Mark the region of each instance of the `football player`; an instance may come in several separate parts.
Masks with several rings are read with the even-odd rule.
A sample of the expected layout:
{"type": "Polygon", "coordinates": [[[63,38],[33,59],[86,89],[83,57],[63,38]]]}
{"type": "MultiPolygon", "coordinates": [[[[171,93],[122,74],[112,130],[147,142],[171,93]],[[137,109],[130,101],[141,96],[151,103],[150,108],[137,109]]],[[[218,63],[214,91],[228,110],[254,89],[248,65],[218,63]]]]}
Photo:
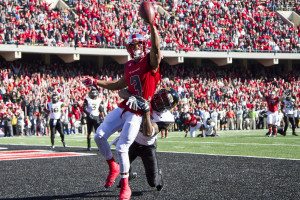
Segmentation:
{"type": "Polygon", "coordinates": [[[51,145],[51,149],[55,149],[54,142],[56,131],[58,131],[60,135],[63,146],[66,147],[66,142],[65,144],[63,129],[63,125],[61,121],[62,114],[62,110],[64,106],[63,102],[59,101],[59,96],[57,93],[53,93],[55,94],[52,94],[51,100],[52,101],[47,104],[47,110],[50,116],[50,123],[49,121],[50,127],[50,131],[51,145]]]}
{"type": "Polygon", "coordinates": [[[84,101],[83,108],[84,108],[84,112],[87,116],[87,150],[90,151],[91,149],[91,133],[94,128],[95,132],[100,125],[100,115],[99,117],[100,112],[99,110],[101,101],[99,97],[99,91],[94,87],[92,87],[88,94],[88,95],[84,101]]]}
{"type": "MultiPolygon", "coordinates": [[[[129,155],[130,163],[132,163],[137,157],[141,158],[144,166],[148,184],[152,187],[156,187],[159,192],[163,187],[162,171],[159,168],[156,155],[156,145],[157,135],[160,131],[160,129],[164,128],[166,124],[170,124],[175,122],[174,115],[169,111],[178,103],[179,97],[177,93],[174,89],[165,90],[167,89],[162,89],[157,93],[155,95],[150,103],[153,110],[151,114],[150,110],[146,110],[143,115],[143,121],[138,134],[135,140],[129,149],[129,155]]],[[[120,97],[126,99],[131,98],[129,93],[125,89],[119,92],[120,97]]],[[[139,98],[135,107],[145,107],[143,104],[148,102],[139,98]]],[[[135,177],[134,173],[130,169],[130,177],[135,177]]]]}
{"type": "Polygon", "coordinates": [[[186,138],[189,130],[190,136],[191,137],[196,137],[196,131],[200,129],[202,125],[201,118],[201,117],[195,115],[190,113],[185,113],[182,117],[183,122],[185,126],[185,136],[186,138]]]}
{"type": "Polygon", "coordinates": [[[214,122],[209,118],[208,118],[206,122],[205,122],[201,128],[202,132],[202,134],[200,134],[196,137],[206,137],[208,136],[213,137],[218,136],[216,129],[216,126],[214,122]]]}
{"type": "Polygon", "coordinates": [[[277,128],[278,114],[278,110],[280,99],[277,95],[276,97],[276,93],[277,92],[273,91],[268,95],[263,96],[259,91],[259,96],[260,96],[266,100],[268,108],[267,117],[267,122],[269,131],[268,132],[268,136],[272,136],[276,137],[277,135],[277,128]]]}
{"type": "MultiPolygon", "coordinates": [[[[120,199],[130,199],[131,195],[131,191],[128,182],[130,164],[128,155],[129,147],[137,136],[142,120],[143,111],[132,109],[131,103],[136,101],[132,98],[120,103],[117,108],[116,108],[107,115],[97,130],[94,139],[100,152],[106,158],[109,168],[109,173],[106,180],[105,187],[108,188],[113,185],[117,177],[121,172],[121,190],[119,196],[120,199]],[[122,130],[116,148],[119,157],[120,169],[118,164],[115,160],[109,146],[108,139],[116,130],[122,130]]],[[[132,59],[126,63],[125,63],[124,76],[118,80],[109,81],[92,79],[90,77],[82,81],[86,86],[95,85],[111,90],[119,90],[127,87],[129,92],[133,95],[139,96],[147,100],[152,99],[153,96],[161,77],[159,67],[162,58],[160,48],[160,38],[154,25],[151,21],[150,25],[151,41],[151,46],[150,53],[147,53],[147,46],[145,38],[139,34],[132,34],[127,42],[127,50],[132,59]]]]}
{"type": "Polygon", "coordinates": [[[291,123],[292,129],[292,135],[297,136],[298,136],[295,131],[296,127],[294,113],[294,108],[296,107],[295,103],[295,99],[293,97],[292,99],[291,93],[290,91],[286,91],[286,96],[284,100],[282,101],[283,107],[283,111],[284,115],[283,120],[284,118],[284,129],[283,134],[285,137],[289,122],[291,123]]]}

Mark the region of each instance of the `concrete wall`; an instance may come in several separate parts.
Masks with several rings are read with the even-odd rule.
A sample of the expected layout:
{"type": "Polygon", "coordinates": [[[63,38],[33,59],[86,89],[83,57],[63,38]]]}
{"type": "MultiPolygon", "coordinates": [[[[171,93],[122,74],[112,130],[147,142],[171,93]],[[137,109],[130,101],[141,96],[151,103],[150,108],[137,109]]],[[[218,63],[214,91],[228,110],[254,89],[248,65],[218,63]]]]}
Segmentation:
{"type": "Polygon", "coordinates": [[[281,17],[284,22],[292,26],[295,26],[296,27],[300,25],[300,17],[296,12],[290,11],[277,11],[277,14],[281,17]]]}

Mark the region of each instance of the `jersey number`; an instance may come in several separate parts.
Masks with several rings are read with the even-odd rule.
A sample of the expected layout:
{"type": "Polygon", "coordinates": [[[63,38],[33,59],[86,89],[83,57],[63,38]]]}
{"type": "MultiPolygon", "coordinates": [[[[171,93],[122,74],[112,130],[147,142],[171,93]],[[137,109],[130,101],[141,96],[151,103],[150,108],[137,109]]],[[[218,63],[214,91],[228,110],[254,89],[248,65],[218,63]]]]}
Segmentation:
{"type": "Polygon", "coordinates": [[[58,108],[54,108],[54,110],[52,107],[51,111],[52,109],[52,113],[56,113],[59,112],[58,108]]]}
{"type": "Polygon", "coordinates": [[[134,89],[138,94],[140,97],[142,94],[142,87],[140,79],[138,75],[133,75],[135,76],[130,77],[130,83],[134,88],[134,89]]]}

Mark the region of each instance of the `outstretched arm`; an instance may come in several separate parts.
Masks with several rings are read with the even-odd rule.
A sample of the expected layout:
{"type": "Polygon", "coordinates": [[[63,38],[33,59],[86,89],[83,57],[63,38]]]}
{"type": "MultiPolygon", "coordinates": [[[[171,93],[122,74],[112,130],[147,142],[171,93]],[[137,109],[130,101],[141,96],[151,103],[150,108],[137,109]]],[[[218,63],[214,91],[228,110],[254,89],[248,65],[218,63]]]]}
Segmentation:
{"type": "Polygon", "coordinates": [[[82,81],[86,86],[90,86],[94,85],[110,90],[119,90],[125,88],[127,86],[124,77],[123,77],[118,80],[108,81],[104,80],[100,80],[89,78],[88,78],[82,81]]]}
{"type": "Polygon", "coordinates": [[[123,77],[118,80],[109,81],[101,80],[97,80],[96,79],[95,84],[98,86],[102,87],[106,89],[113,90],[119,90],[125,88],[126,86],[125,78],[123,77]]]}
{"type": "Polygon", "coordinates": [[[157,70],[161,61],[162,55],[161,56],[160,43],[160,38],[157,31],[156,27],[155,27],[152,22],[150,25],[151,35],[151,44],[152,44],[150,52],[150,64],[153,70],[157,70]]]}

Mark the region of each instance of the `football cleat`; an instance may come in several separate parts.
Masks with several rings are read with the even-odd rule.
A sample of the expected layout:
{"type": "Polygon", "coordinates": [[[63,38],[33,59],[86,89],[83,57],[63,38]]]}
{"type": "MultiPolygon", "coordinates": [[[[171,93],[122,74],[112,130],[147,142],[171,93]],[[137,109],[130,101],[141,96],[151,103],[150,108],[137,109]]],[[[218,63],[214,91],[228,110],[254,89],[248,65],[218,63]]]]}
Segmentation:
{"type": "Polygon", "coordinates": [[[299,135],[295,133],[291,133],[293,134],[292,135],[297,136],[299,135]]]}
{"type": "Polygon", "coordinates": [[[161,179],[160,184],[159,183],[156,187],[157,191],[161,191],[162,190],[164,185],[162,173],[161,169],[160,168],[158,173],[160,176],[160,181],[161,179]]]}
{"type": "Polygon", "coordinates": [[[129,185],[129,178],[121,178],[120,183],[121,181],[121,187],[119,197],[120,200],[129,200],[131,196],[131,192],[132,193],[130,188],[129,185]]]}
{"type": "MultiPolygon", "coordinates": [[[[129,181],[130,181],[134,180],[137,176],[137,173],[135,172],[131,173],[129,173],[129,181]]],[[[120,180],[117,186],[117,188],[121,188],[121,180],[120,180]]]]}
{"type": "Polygon", "coordinates": [[[115,181],[118,176],[120,172],[119,166],[118,163],[115,162],[114,159],[112,159],[107,161],[109,165],[109,173],[107,177],[106,182],[104,186],[105,188],[109,188],[112,187],[115,182],[115,181]]]}

